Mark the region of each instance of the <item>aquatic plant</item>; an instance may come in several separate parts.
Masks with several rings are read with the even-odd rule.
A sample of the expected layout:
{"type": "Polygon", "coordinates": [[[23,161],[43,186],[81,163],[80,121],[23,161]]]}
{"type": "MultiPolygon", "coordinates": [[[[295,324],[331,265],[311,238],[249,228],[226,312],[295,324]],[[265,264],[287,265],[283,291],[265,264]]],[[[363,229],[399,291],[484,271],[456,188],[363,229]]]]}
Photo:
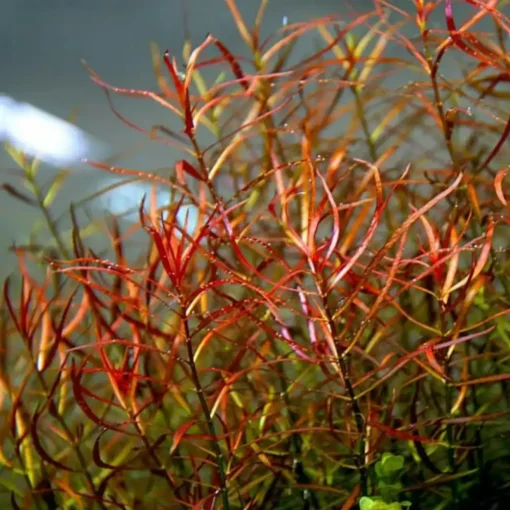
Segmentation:
{"type": "Polygon", "coordinates": [[[252,27],[242,17],[234,0],[226,0],[249,56],[210,35],[196,47],[186,40],[182,58],[152,47],[158,91],[124,89],[110,84],[87,64],[92,81],[104,90],[114,115],[144,136],[180,152],[170,174],[113,166],[107,161],[89,161],[90,166],[131,182],[143,181],[150,189],[137,208],[138,219],[126,226],[113,214],[104,220],[81,217],[83,203],[70,206],[71,232],[65,232],[50,208],[63,176],[43,188],[34,165],[11,146],[9,151],[22,169],[28,191],[4,186],[6,192],[41,210],[54,241],[15,246],[20,279],[8,278],[4,284],[0,330],[1,502],[14,508],[371,509],[502,508],[509,496],[510,448],[509,434],[510,326],[509,206],[507,192],[510,64],[506,44],[510,24],[500,0],[465,0],[473,15],[459,23],[452,2],[415,1],[405,10],[382,0],[374,1],[374,11],[339,20],[333,17],[294,23],[290,20],[268,40],[260,37],[265,0],[252,27]],[[117,94],[155,102],[181,122],[180,133],[163,126],[143,126],[126,117],[114,104],[117,94]],[[317,48],[304,59],[292,59],[294,46],[311,38],[317,48]],[[89,234],[103,239],[102,252],[87,245],[89,234]],[[133,236],[144,236],[138,252],[125,248],[133,236]],[[430,27],[431,15],[443,19],[441,28],[430,27]],[[478,31],[477,22],[490,21],[490,30],[478,31]],[[459,73],[445,76],[458,63],[459,73]]]}

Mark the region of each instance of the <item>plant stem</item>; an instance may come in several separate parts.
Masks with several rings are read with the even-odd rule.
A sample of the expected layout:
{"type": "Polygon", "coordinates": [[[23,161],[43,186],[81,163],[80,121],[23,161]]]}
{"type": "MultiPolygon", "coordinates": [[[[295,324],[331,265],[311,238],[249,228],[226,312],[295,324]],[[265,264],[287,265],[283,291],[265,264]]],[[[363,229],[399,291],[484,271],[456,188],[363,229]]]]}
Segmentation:
{"type": "Polygon", "coordinates": [[[188,361],[191,371],[192,378],[205,419],[208,431],[212,438],[211,443],[213,450],[215,454],[218,467],[218,473],[220,481],[220,488],[222,496],[223,506],[223,510],[230,510],[229,498],[228,496],[226,470],[223,455],[218,440],[208,405],[204,396],[197,369],[194,360],[193,350],[190,331],[189,330],[188,319],[184,311],[183,319],[185,334],[185,339],[188,356],[188,361]]]}
{"type": "MultiPolygon", "coordinates": [[[[365,450],[366,444],[364,418],[350,379],[350,376],[346,361],[343,356],[339,354],[336,361],[345,384],[346,389],[354,415],[356,427],[359,435],[359,452],[354,459],[359,471],[360,476],[361,496],[368,496],[367,472],[365,458],[365,450]]],[[[337,352],[341,353],[342,349],[337,341],[338,335],[334,319],[326,300],[324,289],[321,289],[321,293],[323,305],[325,311],[328,324],[337,352]]]]}
{"type": "Polygon", "coordinates": [[[39,207],[45,219],[49,230],[56,243],[58,248],[63,256],[66,258],[70,258],[70,254],[60,236],[58,230],[49,210],[44,203],[44,199],[42,191],[32,173],[26,170],[25,174],[27,180],[31,186],[39,207]]]}

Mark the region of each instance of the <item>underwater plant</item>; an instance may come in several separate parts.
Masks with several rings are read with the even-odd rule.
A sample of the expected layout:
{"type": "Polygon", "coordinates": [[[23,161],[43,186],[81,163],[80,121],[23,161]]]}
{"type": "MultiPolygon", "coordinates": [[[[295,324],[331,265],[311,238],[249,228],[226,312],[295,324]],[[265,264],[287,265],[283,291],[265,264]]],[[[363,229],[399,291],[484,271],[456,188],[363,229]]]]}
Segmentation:
{"type": "Polygon", "coordinates": [[[168,174],[89,160],[88,165],[121,181],[69,207],[70,230],[51,210],[64,173],[43,187],[35,162],[10,145],[6,148],[23,172],[23,189],[3,186],[11,196],[40,209],[52,241],[44,243],[35,231],[28,243],[12,247],[19,260],[16,274],[4,281],[0,321],[0,502],[13,508],[230,509],[501,509],[510,496],[510,401],[510,294],[508,173],[510,110],[507,0],[413,1],[405,11],[388,1],[374,0],[374,10],[339,20],[334,16],[294,23],[287,18],[276,34],[262,39],[264,0],[251,28],[233,0],[225,0],[247,49],[234,51],[212,34],[195,47],[187,40],[181,57],[152,48],[158,91],[129,89],[110,84],[86,63],[92,81],[104,91],[113,114],[122,122],[178,155],[168,174]],[[87,205],[123,185],[142,185],[147,192],[124,223],[115,209],[104,219],[83,213],[87,205]],[[155,102],[182,125],[179,132],[164,126],[145,126],[125,117],[114,102],[119,95],[155,102]],[[296,60],[292,51],[305,40],[313,40],[315,50],[296,60]],[[461,23],[453,12],[460,2],[471,7],[471,17],[461,23]]]}

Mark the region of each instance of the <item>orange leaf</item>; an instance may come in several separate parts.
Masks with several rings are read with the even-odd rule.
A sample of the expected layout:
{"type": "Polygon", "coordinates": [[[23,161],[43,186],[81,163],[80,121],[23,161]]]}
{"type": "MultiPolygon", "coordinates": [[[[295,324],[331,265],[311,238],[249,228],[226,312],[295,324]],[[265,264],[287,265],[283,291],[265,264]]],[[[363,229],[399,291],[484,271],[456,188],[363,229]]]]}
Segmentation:
{"type": "Polygon", "coordinates": [[[187,422],[179,427],[176,432],[173,438],[172,444],[170,450],[170,454],[172,454],[176,449],[180,443],[184,435],[197,421],[198,420],[192,420],[188,422],[187,422]]]}
{"type": "Polygon", "coordinates": [[[505,196],[503,192],[502,185],[504,179],[510,167],[506,166],[498,171],[494,180],[494,185],[497,196],[501,203],[506,206],[508,203],[505,196]]]}

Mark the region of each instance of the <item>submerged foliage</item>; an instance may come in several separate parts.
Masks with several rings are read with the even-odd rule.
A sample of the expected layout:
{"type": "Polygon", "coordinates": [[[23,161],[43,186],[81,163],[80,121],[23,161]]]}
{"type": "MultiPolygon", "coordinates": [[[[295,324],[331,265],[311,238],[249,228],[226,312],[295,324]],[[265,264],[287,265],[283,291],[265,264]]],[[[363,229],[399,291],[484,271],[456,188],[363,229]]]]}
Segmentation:
{"type": "Polygon", "coordinates": [[[503,9],[509,2],[492,0],[434,1],[416,0],[404,11],[382,0],[375,0],[373,12],[352,16],[349,22],[331,17],[287,25],[266,41],[259,37],[265,0],[251,29],[232,0],[225,0],[250,56],[242,55],[211,34],[195,49],[187,42],[181,59],[152,48],[159,92],[115,87],[87,68],[121,122],[182,154],[169,175],[89,161],[91,167],[151,186],[129,228],[117,216],[86,222],[80,215],[80,203],[71,207],[72,232],[67,235],[50,207],[65,175],[60,173],[48,188],[40,186],[36,166],[11,147],[28,191],[4,185],[5,191],[42,211],[54,242],[13,247],[19,257],[18,276],[4,282],[0,326],[1,502],[14,508],[369,509],[501,508],[510,495],[510,400],[510,297],[508,171],[510,120],[510,62],[506,45],[510,22],[503,9]],[[179,134],[163,126],[138,126],[113,105],[117,94],[156,102],[183,125],[179,134]],[[294,46],[311,36],[318,48],[305,59],[292,61],[294,46]],[[472,18],[458,22],[454,10],[458,3],[468,4],[472,18]],[[143,236],[142,252],[134,254],[125,247],[133,236],[143,236]],[[86,246],[91,230],[103,240],[103,252],[86,246]],[[445,76],[444,67],[459,66],[458,77],[445,76]],[[432,14],[444,20],[440,29],[429,26],[432,14]],[[477,30],[479,20],[492,24],[490,32],[477,30]]]}

